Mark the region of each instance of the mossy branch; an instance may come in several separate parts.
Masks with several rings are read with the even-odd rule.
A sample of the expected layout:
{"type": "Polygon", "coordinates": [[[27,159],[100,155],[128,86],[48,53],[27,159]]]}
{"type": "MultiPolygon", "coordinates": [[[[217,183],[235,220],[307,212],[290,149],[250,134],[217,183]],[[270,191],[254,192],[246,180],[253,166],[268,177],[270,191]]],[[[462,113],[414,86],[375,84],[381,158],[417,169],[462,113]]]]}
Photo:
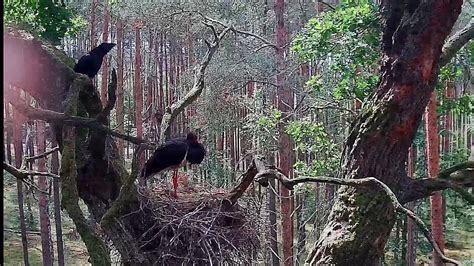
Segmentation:
{"type": "Polygon", "coordinates": [[[140,156],[144,150],[144,146],[140,145],[134,152],[133,156],[132,165],[132,170],[130,174],[125,178],[121,177],[124,181],[122,186],[118,197],[112,204],[110,208],[104,215],[100,223],[101,227],[105,228],[109,228],[115,220],[122,214],[127,211],[127,204],[133,202],[137,197],[137,188],[134,183],[137,177],[140,172],[139,165],[140,159],[139,161],[140,156]]]}

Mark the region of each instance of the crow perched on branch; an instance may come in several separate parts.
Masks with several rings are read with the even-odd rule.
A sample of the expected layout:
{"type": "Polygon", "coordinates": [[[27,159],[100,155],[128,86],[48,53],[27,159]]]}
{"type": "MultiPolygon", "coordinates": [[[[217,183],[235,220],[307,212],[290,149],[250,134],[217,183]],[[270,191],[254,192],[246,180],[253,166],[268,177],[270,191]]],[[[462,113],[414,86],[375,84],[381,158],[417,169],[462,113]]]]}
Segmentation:
{"type": "Polygon", "coordinates": [[[92,79],[98,72],[101,66],[103,61],[103,57],[117,44],[113,43],[102,43],[87,54],[81,57],[75,66],[74,69],[75,72],[85,74],[92,79]]]}

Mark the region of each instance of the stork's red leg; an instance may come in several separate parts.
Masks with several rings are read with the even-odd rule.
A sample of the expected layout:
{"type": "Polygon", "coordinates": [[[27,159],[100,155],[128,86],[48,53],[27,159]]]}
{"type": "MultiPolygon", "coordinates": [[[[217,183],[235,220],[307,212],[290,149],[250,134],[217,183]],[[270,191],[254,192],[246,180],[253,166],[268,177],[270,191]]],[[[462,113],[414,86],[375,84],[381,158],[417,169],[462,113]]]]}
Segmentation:
{"type": "Polygon", "coordinates": [[[177,177],[178,168],[175,168],[173,171],[172,181],[174,190],[174,194],[176,198],[177,197],[177,193],[178,181],[178,175],[177,177]]]}

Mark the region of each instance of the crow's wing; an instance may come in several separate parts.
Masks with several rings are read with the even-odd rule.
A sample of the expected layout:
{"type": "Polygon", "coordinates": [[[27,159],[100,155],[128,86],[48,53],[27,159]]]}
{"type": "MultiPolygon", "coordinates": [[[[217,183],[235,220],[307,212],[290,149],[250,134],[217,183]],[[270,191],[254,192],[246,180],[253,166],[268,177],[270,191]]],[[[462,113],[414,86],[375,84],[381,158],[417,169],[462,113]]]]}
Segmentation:
{"type": "Polygon", "coordinates": [[[102,57],[96,55],[92,55],[88,54],[80,58],[77,64],[75,65],[74,70],[75,72],[85,74],[91,78],[93,78],[98,72],[101,66],[102,62],[102,57]]]}

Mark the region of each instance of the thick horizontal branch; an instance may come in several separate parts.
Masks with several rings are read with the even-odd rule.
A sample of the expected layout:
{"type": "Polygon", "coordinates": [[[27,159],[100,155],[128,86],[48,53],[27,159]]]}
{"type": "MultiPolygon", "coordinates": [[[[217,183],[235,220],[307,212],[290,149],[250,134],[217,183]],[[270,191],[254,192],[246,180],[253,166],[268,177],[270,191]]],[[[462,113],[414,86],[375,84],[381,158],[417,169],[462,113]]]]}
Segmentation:
{"type": "Polygon", "coordinates": [[[468,24],[464,28],[457,32],[448,39],[445,43],[442,50],[442,54],[440,58],[440,62],[439,63],[440,67],[446,65],[465,44],[474,37],[474,18],[472,18],[468,24]]]}
{"type": "Polygon", "coordinates": [[[278,168],[274,168],[257,175],[255,178],[256,182],[268,181],[268,178],[274,178],[280,181],[282,185],[289,189],[293,189],[295,185],[302,183],[312,182],[336,184],[341,185],[346,185],[358,188],[361,187],[367,187],[375,185],[383,190],[390,199],[395,210],[405,214],[413,220],[422,231],[424,235],[444,262],[449,262],[459,266],[457,261],[449,258],[444,255],[438,245],[434,240],[428,228],[420,218],[416,216],[413,212],[404,207],[398,200],[396,196],[388,186],[379,180],[373,177],[369,177],[357,179],[344,179],[329,177],[303,177],[292,179],[290,179],[283,174],[278,168]]]}
{"type": "Polygon", "coordinates": [[[462,198],[466,200],[469,204],[474,205],[474,196],[465,189],[466,188],[474,187],[474,162],[465,162],[444,170],[435,178],[429,178],[413,179],[409,177],[405,177],[400,180],[401,193],[399,195],[400,202],[403,204],[430,196],[435,192],[447,189],[451,189],[458,193],[462,198]]]}
{"type": "Polygon", "coordinates": [[[122,134],[109,128],[96,119],[93,119],[75,116],[70,116],[66,114],[44,109],[32,107],[22,102],[17,102],[15,103],[11,103],[17,110],[27,117],[31,119],[36,119],[41,120],[52,123],[62,123],[66,125],[73,126],[84,127],[92,129],[101,131],[112,136],[131,142],[135,144],[148,144],[153,147],[153,144],[146,141],[140,138],[122,134]]]}

